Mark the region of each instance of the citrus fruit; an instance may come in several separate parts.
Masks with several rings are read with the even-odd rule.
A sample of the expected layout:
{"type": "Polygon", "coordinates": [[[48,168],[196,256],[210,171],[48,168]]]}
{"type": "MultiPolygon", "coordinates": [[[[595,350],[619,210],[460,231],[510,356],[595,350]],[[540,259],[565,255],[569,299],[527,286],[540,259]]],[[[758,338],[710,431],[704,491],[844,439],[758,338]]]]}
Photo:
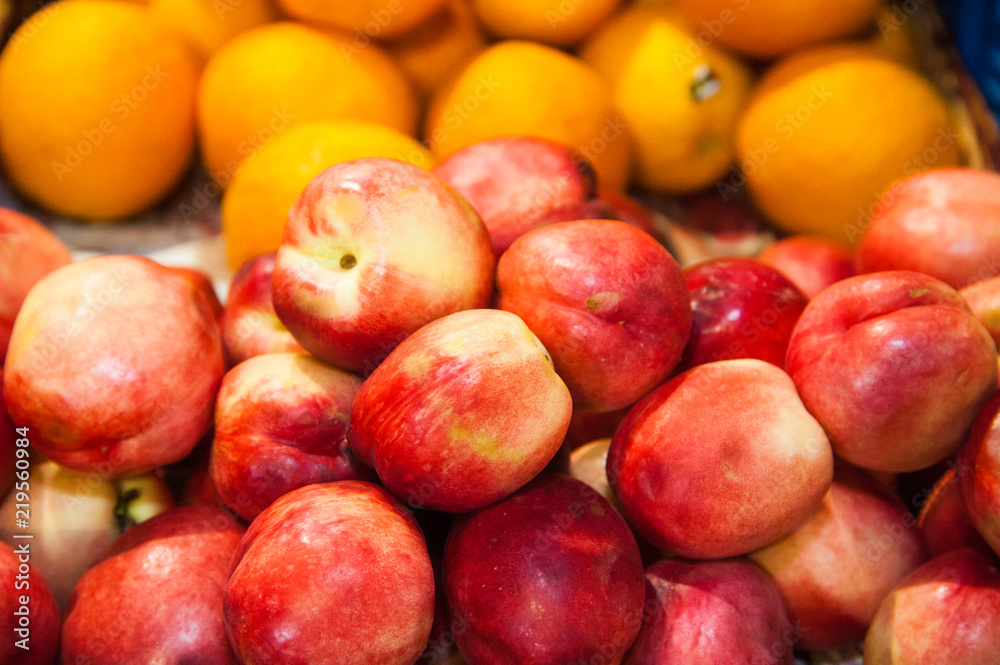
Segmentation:
{"type": "Polygon", "coordinates": [[[221,47],[207,64],[200,85],[198,101],[198,118],[203,160],[210,174],[222,186],[226,187],[243,160],[251,156],[293,124],[317,120],[354,119],[382,123],[406,133],[412,133],[416,122],[416,104],[410,84],[391,58],[372,43],[359,48],[348,34],[332,31],[323,31],[291,22],[265,24],[243,33],[221,47]]]}
{"type": "Polygon", "coordinates": [[[674,4],[689,20],[701,43],[717,42],[748,55],[760,58],[772,58],[803,47],[842,38],[862,30],[873,21],[881,4],[881,0],[842,0],[838,2],[828,2],[824,0],[675,0],[674,4]]]}
{"type": "Polygon", "coordinates": [[[468,4],[468,0],[448,0],[445,7],[426,22],[406,33],[384,43],[384,47],[397,61],[421,94],[428,95],[450,75],[468,62],[485,47],[485,39],[468,4]]]}
{"type": "Polygon", "coordinates": [[[628,125],[614,107],[610,88],[595,70],[579,59],[551,47],[517,40],[498,43],[482,52],[453,79],[433,94],[426,122],[425,138],[437,157],[444,157],[462,148],[485,139],[516,135],[533,136],[558,142],[575,149],[593,164],[603,185],[613,189],[622,189],[628,180],[630,163],[628,125]]]}
{"type": "MultiPolygon", "coordinates": [[[[833,46],[803,51],[774,66],[762,79],[737,127],[738,158],[747,184],[759,208],[779,226],[792,233],[815,234],[846,244],[858,242],[881,192],[898,178],[928,169],[954,166],[960,162],[960,140],[950,123],[948,107],[931,83],[913,70],[871,53],[867,47],[833,46]]],[[[741,184],[739,177],[719,183],[724,195],[741,184]]]]}
{"type": "Polygon", "coordinates": [[[278,249],[288,212],[307,183],[322,170],[338,162],[365,157],[386,157],[398,159],[426,168],[433,166],[433,159],[428,151],[414,139],[391,128],[374,123],[350,120],[299,123],[277,136],[238,172],[225,192],[221,207],[222,229],[226,241],[229,264],[234,270],[254,256],[278,249]]]}
{"type": "Polygon", "coordinates": [[[194,145],[194,109],[198,70],[195,57],[179,37],[156,21],[145,7],[113,0],[73,0],[44,7],[44,20],[25,22],[11,38],[0,56],[0,155],[11,182],[23,194],[56,213],[91,220],[108,220],[132,215],[158,202],[178,181],[188,166],[194,145]]]}
{"type": "Polygon", "coordinates": [[[556,46],[569,46],[584,38],[607,18],[622,0],[505,0],[501,3],[494,0],[472,0],[477,16],[490,32],[502,38],[528,39],[556,46]]]}
{"type": "Polygon", "coordinates": [[[740,62],[712,46],[700,47],[674,11],[636,6],[618,14],[585,43],[581,55],[611,84],[615,103],[629,127],[633,143],[636,181],[652,189],[676,192],[690,191],[709,185],[729,169],[735,158],[735,125],[750,92],[750,74],[740,62]]]}
{"type": "Polygon", "coordinates": [[[156,18],[182,35],[200,56],[203,60],[207,60],[220,46],[240,33],[262,24],[277,20],[281,16],[271,0],[149,0],[148,6],[156,18]]]}
{"type": "Polygon", "coordinates": [[[278,0],[282,9],[292,17],[310,22],[315,22],[355,32],[369,38],[389,37],[406,32],[429,18],[440,9],[446,0],[337,0],[332,2],[328,0],[278,0]]]}

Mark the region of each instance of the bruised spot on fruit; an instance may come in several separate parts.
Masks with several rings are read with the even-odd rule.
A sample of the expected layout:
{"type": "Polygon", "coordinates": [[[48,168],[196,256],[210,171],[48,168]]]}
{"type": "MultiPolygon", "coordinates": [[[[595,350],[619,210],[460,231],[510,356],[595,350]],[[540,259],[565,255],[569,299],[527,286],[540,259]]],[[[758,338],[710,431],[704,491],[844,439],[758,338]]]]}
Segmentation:
{"type": "Polygon", "coordinates": [[[620,294],[616,292],[602,292],[593,295],[586,300],[587,307],[589,311],[596,313],[607,311],[616,306],[620,300],[620,294]]]}
{"type": "Polygon", "coordinates": [[[598,516],[604,516],[605,512],[604,508],[596,502],[592,502],[589,506],[589,510],[594,514],[598,516]]]}
{"type": "Polygon", "coordinates": [[[341,258],[339,263],[341,268],[345,270],[348,270],[352,268],[357,264],[357,260],[355,256],[350,253],[345,253],[341,258]]]}
{"type": "Polygon", "coordinates": [[[909,296],[912,298],[919,298],[925,295],[931,291],[926,288],[914,288],[909,291],[909,296]]]}
{"type": "Polygon", "coordinates": [[[698,102],[704,102],[718,94],[721,88],[721,84],[717,75],[708,64],[703,63],[699,65],[694,69],[692,81],[690,85],[691,94],[693,99],[698,102]]]}

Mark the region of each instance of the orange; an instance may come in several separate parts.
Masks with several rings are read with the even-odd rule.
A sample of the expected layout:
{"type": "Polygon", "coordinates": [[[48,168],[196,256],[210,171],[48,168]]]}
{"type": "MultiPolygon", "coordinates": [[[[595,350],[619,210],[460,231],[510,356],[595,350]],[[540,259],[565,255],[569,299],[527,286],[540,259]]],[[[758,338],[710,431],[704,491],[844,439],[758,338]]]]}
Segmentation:
{"type": "Polygon", "coordinates": [[[451,74],[473,59],[485,46],[485,39],[466,0],[448,0],[445,7],[426,22],[406,33],[384,43],[385,48],[397,61],[421,94],[428,95],[451,74]]]}
{"type": "Polygon", "coordinates": [[[556,46],[570,46],[585,37],[603,22],[622,1],[618,0],[472,0],[473,6],[479,18],[489,31],[502,38],[528,39],[556,46]]]}
{"type": "Polygon", "coordinates": [[[365,157],[391,157],[429,169],[434,163],[429,151],[414,139],[386,126],[362,121],[341,120],[298,124],[277,136],[237,173],[223,197],[221,215],[230,266],[235,269],[253,256],[278,249],[287,213],[307,183],[322,170],[340,161],[365,157]]]}
{"type": "MultiPolygon", "coordinates": [[[[858,242],[879,194],[897,179],[927,169],[953,166],[960,163],[960,140],[951,123],[945,102],[931,83],[911,69],[871,53],[869,47],[835,46],[803,51],[774,66],[762,80],[737,128],[737,144],[740,164],[749,190],[762,211],[781,227],[792,233],[820,235],[846,245],[858,242]]],[[[739,177],[719,183],[724,195],[742,185],[739,177]]]]}
{"type": "Polygon", "coordinates": [[[429,18],[442,7],[446,0],[278,0],[281,7],[292,17],[306,21],[319,23],[354,32],[367,38],[385,38],[401,34],[413,28],[429,18]]]}
{"type": "Polygon", "coordinates": [[[0,155],[12,184],[25,195],[58,214],[102,221],[129,216],[155,204],[173,188],[188,167],[194,146],[194,108],[198,71],[194,55],[178,36],[154,20],[146,7],[112,0],[73,0],[50,5],[28,20],[13,35],[0,56],[0,155]]]}
{"type": "Polygon", "coordinates": [[[264,25],[241,34],[221,47],[207,64],[200,85],[198,101],[198,118],[203,160],[210,175],[225,188],[242,162],[293,124],[318,120],[355,119],[382,123],[410,135],[415,129],[417,106],[410,84],[391,58],[372,43],[359,48],[348,34],[331,31],[322,31],[292,22],[281,22],[264,25]]]}
{"type": "Polygon", "coordinates": [[[436,91],[432,99],[425,128],[425,139],[439,159],[469,145],[486,139],[514,135],[535,136],[562,143],[577,150],[594,165],[602,185],[614,189],[623,188],[628,180],[630,165],[628,125],[614,107],[610,88],[595,70],[581,60],[551,47],[524,41],[506,41],[488,48],[464,68],[451,83],[436,91]]]}
{"type": "Polygon", "coordinates": [[[645,187],[669,192],[685,192],[708,186],[730,169],[735,157],[735,125],[749,95],[751,80],[748,70],[737,60],[712,46],[702,47],[696,43],[681,19],[672,10],[635,6],[618,14],[584,44],[581,54],[612,86],[615,103],[628,125],[633,141],[636,180],[645,187]]]}
{"type": "Polygon", "coordinates": [[[808,46],[845,37],[862,30],[874,20],[881,0],[840,0],[836,2],[825,0],[675,0],[674,4],[689,20],[701,43],[718,43],[754,57],[771,58],[808,46]]]}
{"type": "Polygon", "coordinates": [[[277,20],[280,15],[271,0],[149,0],[148,6],[156,18],[183,35],[203,60],[207,60],[220,46],[242,32],[262,24],[277,20]]]}

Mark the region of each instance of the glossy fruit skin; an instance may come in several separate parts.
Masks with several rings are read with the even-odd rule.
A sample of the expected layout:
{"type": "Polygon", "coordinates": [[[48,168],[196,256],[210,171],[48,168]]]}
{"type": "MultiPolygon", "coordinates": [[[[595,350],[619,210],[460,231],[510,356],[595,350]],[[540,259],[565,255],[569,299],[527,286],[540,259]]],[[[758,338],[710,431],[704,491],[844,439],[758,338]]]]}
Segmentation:
{"type": "Polygon", "coordinates": [[[189,506],[172,509],[128,530],[114,542],[102,561],[88,570],[76,585],[68,603],[62,639],[62,662],[100,662],[109,665],[122,665],[159,660],[197,665],[234,665],[238,663],[227,638],[221,615],[222,593],[229,575],[231,559],[244,530],[228,513],[218,507],[189,506]]]}
{"type": "Polygon", "coordinates": [[[418,166],[387,158],[363,158],[336,163],[310,181],[289,212],[273,273],[273,302],[279,319],[305,349],[322,360],[367,377],[398,344],[422,326],[452,312],[485,307],[492,296],[495,263],[488,232],[474,209],[442,180],[418,166]]]}
{"type": "Polygon", "coordinates": [[[572,414],[572,398],[532,331],[514,314],[499,310],[469,310],[445,316],[424,326],[401,343],[365,381],[354,400],[347,442],[360,459],[378,472],[382,484],[412,507],[454,512],[476,511],[515,492],[542,471],[560,449],[572,414]]]}
{"type": "Polygon", "coordinates": [[[435,595],[433,572],[424,537],[412,515],[382,488],[360,480],[302,486],[278,499],[255,519],[241,540],[232,559],[233,572],[225,589],[223,610],[229,639],[242,662],[266,662],[275,665],[412,665],[427,645],[433,620],[435,595]]]}
{"type": "Polygon", "coordinates": [[[243,519],[250,521],[282,495],[304,485],[342,480],[376,480],[374,472],[359,461],[347,447],[346,434],[353,400],[361,383],[360,378],[306,354],[282,353],[257,356],[236,366],[225,375],[219,393],[209,470],[219,498],[243,519]]]}
{"type": "Polygon", "coordinates": [[[787,345],[799,317],[807,304],[807,299],[797,287],[781,273],[755,259],[745,258],[708,259],[683,271],[691,298],[692,322],[691,337],[685,349],[680,368],[685,369],[708,362],[741,358],[756,358],[784,368],[787,345]]]}
{"type": "Polygon", "coordinates": [[[568,385],[576,409],[606,412],[627,407],[664,381],[680,360],[691,330],[691,309],[687,288],[676,260],[654,238],[624,222],[605,220],[578,220],[541,227],[521,236],[500,259],[497,271],[498,307],[521,317],[550,352],[555,369],[568,385]]]}
{"type": "Polygon", "coordinates": [[[61,622],[59,610],[41,574],[30,562],[30,542],[26,553],[23,540],[17,550],[4,543],[0,543],[0,572],[7,581],[0,596],[0,627],[7,636],[0,645],[0,662],[11,665],[51,665],[59,653],[59,645],[61,622]],[[21,615],[25,615],[28,626],[22,626],[21,615]],[[27,570],[27,574],[21,570],[22,564],[27,570]],[[20,646],[16,643],[27,640],[20,646]]]}
{"type": "Polygon", "coordinates": [[[475,208],[489,231],[495,256],[499,258],[517,238],[534,229],[550,223],[588,218],[588,208],[596,194],[596,176],[590,163],[570,147],[557,142],[526,136],[506,136],[477,142],[453,153],[434,166],[433,173],[447,182],[475,208]]]}
{"type": "Polygon", "coordinates": [[[228,368],[255,356],[267,353],[296,352],[306,352],[279,320],[274,310],[272,294],[272,279],[276,252],[268,252],[249,259],[235,272],[230,283],[228,295],[219,323],[228,368]]]}
{"type": "Polygon", "coordinates": [[[997,348],[987,330],[973,317],[963,298],[953,288],[925,274],[908,271],[889,271],[858,276],[835,283],[812,300],[802,314],[789,343],[786,367],[808,409],[823,425],[838,456],[855,465],[877,471],[902,472],[926,468],[946,458],[961,444],[980,406],[997,391],[997,348]]]}
{"type": "Polygon", "coordinates": [[[646,591],[643,628],[626,656],[624,665],[661,665],[671,663],[691,665],[711,665],[717,663],[746,663],[750,665],[790,665],[793,661],[793,647],[798,636],[786,613],[780,590],[767,574],[744,558],[693,563],[667,559],[651,564],[645,571],[646,591]]]}
{"type": "Polygon", "coordinates": [[[866,273],[890,270],[910,270],[925,273],[959,289],[1000,274],[1000,173],[969,168],[936,169],[916,174],[895,183],[881,197],[878,209],[872,217],[857,249],[858,272],[866,273]]]}
{"type": "Polygon", "coordinates": [[[444,578],[453,624],[456,643],[469,662],[485,665],[513,665],[530,662],[540,665],[556,665],[601,657],[617,663],[637,635],[642,618],[643,592],[642,563],[634,537],[614,508],[588,485],[564,476],[542,474],[526,487],[506,499],[480,511],[460,517],[449,532],[444,558],[444,578]]]}
{"type": "Polygon", "coordinates": [[[958,482],[969,517],[973,524],[995,553],[1000,557],[1000,393],[987,401],[977,415],[972,427],[968,442],[961,448],[957,460],[957,470],[958,482]]]}
{"type": "Polygon", "coordinates": [[[663,384],[634,406],[613,436],[607,460],[607,475],[629,521],[639,534],[666,552],[693,559],[715,559],[737,556],[765,546],[790,532],[809,516],[831,485],[833,469],[833,455],[825,432],[802,404],[789,377],[779,368],[758,359],[737,359],[698,365],[663,384]]]}
{"type": "Polygon", "coordinates": [[[881,602],[902,578],[927,561],[928,552],[915,519],[896,496],[863,471],[838,462],[833,484],[816,511],[791,534],[764,548],[751,553],[747,556],[773,578],[781,589],[791,622],[801,633],[795,648],[811,651],[836,650],[861,642],[881,602]]]}
{"type": "Polygon", "coordinates": [[[40,280],[26,298],[13,329],[4,372],[4,398],[13,422],[31,428],[32,444],[52,460],[76,470],[115,477],[146,471],[185,458],[209,427],[224,364],[218,323],[203,289],[186,274],[140,256],[104,255],[69,263],[40,280]]]}
{"type": "Polygon", "coordinates": [[[864,643],[864,661],[866,665],[921,665],[944,662],[954,665],[979,665],[1000,661],[1000,632],[996,629],[1000,622],[1000,573],[991,561],[978,551],[971,549],[959,549],[938,556],[908,575],[884,600],[870,627],[864,643]]]}

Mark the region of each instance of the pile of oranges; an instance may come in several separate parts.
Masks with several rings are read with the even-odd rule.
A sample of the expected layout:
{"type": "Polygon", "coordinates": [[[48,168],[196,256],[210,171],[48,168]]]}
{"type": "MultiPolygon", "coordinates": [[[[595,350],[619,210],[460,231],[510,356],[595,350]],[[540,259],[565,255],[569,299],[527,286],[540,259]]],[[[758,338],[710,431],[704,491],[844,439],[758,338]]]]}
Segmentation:
{"type": "Polygon", "coordinates": [[[884,4],[879,0],[503,0],[61,0],[41,8],[18,28],[0,54],[0,155],[7,179],[22,196],[60,215],[104,222],[129,217],[161,202],[197,159],[222,193],[222,220],[231,266],[278,246],[286,212],[305,184],[322,169],[341,160],[369,156],[395,157],[424,167],[474,142],[505,135],[538,136],[567,144],[591,161],[605,190],[639,188],[676,195],[714,187],[724,195],[745,187],[765,217],[785,231],[821,235],[849,246],[860,237],[866,214],[880,193],[903,175],[962,163],[963,144],[944,99],[922,72],[912,33],[912,8],[884,4]]]}

